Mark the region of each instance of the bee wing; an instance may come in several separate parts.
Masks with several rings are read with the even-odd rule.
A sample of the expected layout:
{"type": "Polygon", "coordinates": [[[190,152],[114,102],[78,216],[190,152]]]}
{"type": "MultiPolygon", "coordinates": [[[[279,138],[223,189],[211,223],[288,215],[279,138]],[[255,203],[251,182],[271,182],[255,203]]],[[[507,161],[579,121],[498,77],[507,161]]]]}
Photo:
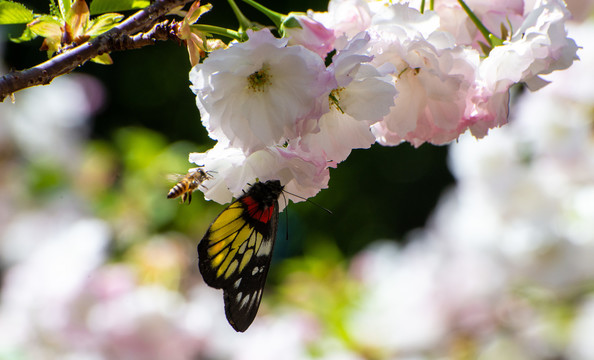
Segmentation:
{"type": "Polygon", "coordinates": [[[185,176],[185,174],[180,174],[174,173],[176,174],[168,174],[166,177],[167,180],[171,182],[176,182],[176,183],[182,180],[185,176]]]}

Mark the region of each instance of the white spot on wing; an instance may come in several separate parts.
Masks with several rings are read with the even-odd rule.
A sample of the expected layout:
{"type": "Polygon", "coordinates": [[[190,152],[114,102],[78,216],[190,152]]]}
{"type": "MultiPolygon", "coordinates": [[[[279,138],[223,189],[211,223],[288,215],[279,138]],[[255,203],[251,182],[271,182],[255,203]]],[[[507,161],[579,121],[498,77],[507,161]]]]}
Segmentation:
{"type": "Polygon", "coordinates": [[[270,255],[272,248],[272,241],[263,241],[261,244],[260,248],[258,249],[257,256],[266,256],[270,255]]]}
{"type": "Polygon", "coordinates": [[[240,278],[234,283],[233,287],[234,285],[234,288],[238,289],[240,285],[242,279],[240,278]]]}
{"type": "Polygon", "coordinates": [[[255,266],[252,270],[252,276],[255,275],[260,272],[260,268],[256,266],[256,268],[255,266]]]}
{"type": "Polygon", "coordinates": [[[249,301],[251,296],[249,295],[248,295],[244,298],[243,299],[240,304],[240,309],[244,307],[249,301]]]}

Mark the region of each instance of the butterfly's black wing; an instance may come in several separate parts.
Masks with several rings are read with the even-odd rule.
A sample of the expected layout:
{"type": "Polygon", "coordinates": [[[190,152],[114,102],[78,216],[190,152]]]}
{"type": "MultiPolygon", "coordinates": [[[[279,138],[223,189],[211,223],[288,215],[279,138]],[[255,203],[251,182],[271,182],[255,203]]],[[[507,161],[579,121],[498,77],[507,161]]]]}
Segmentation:
{"type": "Polygon", "coordinates": [[[206,283],[210,286],[223,289],[226,317],[236,331],[245,331],[253,321],[258,310],[271,259],[278,226],[278,198],[283,189],[279,181],[269,181],[265,183],[256,183],[250,190],[227,207],[213,222],[198,246],[199,268],[206,283]]]}

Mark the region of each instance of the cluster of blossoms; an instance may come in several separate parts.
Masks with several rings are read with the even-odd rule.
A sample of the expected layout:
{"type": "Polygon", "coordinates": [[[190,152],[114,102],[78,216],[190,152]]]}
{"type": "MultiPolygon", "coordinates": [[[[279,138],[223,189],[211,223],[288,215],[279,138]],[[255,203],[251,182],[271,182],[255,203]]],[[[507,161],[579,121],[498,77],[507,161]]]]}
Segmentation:
{"type": "Polygon", "coordinates": [[[548,359],[594,359],[594,346],[590,335],[594,326],[594,299],[592,295],[594,243],[594,180],[592,110],[594,95],[591,79],[594,73],[593,24],[589,23],[569,27],[569,32],[585,47],[580,53],[581,61],[570,69],[547,77],[554,84],[538,92],[517,97],[509,126],[495,130],[483,141],[477,142],[466,134],[450,148],[450,167],[456,179],[456,186],[443,197],[427,227],[412,234],[409,245],[402,249],[390,244],[374,245],[353,260],[355,272],[367,286],[365,299],[351,320],[349,330],[361,347],[380,347],[392,354],[397,353],[414,354],[436,352],[443,356],[410,356],[416,358],[548,359]]]}
{"type": "Polygon", "coordinates": [[[491,35],[489,43],[456,0],[438,1],[433,11],[419,11],[421,4],[365,0],[331,0],[327,11],[290,15],[300,26],[283,28],[284,38],[277,38],[267,29],[248,31],[249,39],[212,52],[204,62],[195,66],[190,72],[191,88],[196,95],[203,124],[217,144],[208,152],[190,154],[190,160],[215,174],[201,189],[207,198],[223,203],[240,194],[248,184],[271,179],[280,179],[287,191],[308,198],[327,186],[330,168],[345,160],[354,148],[368,148],[375,142],[384,145],[397,145],[404,141],[419,147],[422,143],[446,144],[468,130],[477,138],[485,136],[490,129],[507,123],[510,86],[523,82],[534,91],[547,83],[538,76],[571,66],[576,57],[577,45],[566,33],[565,24],[569,14],[562,0],[513,0],[504,3],[475,1],[467,2],[474,14],[490,29],[501,29],[501,35],[491,35]],[[329,66],[324,65],[327,57],[331,62],[329,66]]]}
{"type": "MultiPolygon", "coordinates": [[[[594,147],[591,110],[594,105],[594,45],[594,23],[568,29],[585,48],[580,51],[581,61],[568,70],[547,76],[552,86],[518,97],[509,126],[494,130],[480,143],[465,134],[450,150],[450,165],[458,184],[442,199],[427,227],[411,233],[408,246],[376,241],[346,265],[337,266],[327,252],[321,258],[305,257],[303,265],[284,279],[277,297],[265,297],[259,318],[246,333],[238,334],[226,323],[219,292],[190,276],[196,261],[171,233],[159,234],[134,246],[134,251],[117,264],[108,257],[116,226],[81,212],[80,196],[55,197],[52,204],[25,211],[15,204],[25,203],[9,181],[0,184],[0,213],[11,214],[0,218],[0,263],[4,270],[0,295],[0,358],[129,359],[321,359],[325,360],[396,359],[594,359],[594,299],[592,295],[594,240],[594,167],[591,157],[594,147]],[[182,287],[169,285],[181,274],[189,274],[182,287]],[[170,280],[155,282],[146,281],[149,274],[170,280]]],[[[83,89],[68,83],[72,76],[57,79],[51,88],[32,88],[21,98],[10,117],[28,124],[29,101],[69,98],[83,89]]],[[[79,145],[84,129],[78,128],[79,138],[72,136],[78,122],[63,126],[72,107],[46,112],[45,133],[60,135],[72,167],[74,154],[83,152],[79,145]]],[[[39,157],[38,143],[16,141],[25,155],[39,157]]],[[[81,99],[77,113],[85,115],[91,106],[81,99]]],[[[5,174],[9,170],[6,163],[0,163],[5,174]]],[[[18,177],[12,177],[14,183],[22,184],[18,177]]],[[[2,111],[13,104],[1,104],[2,111]]]]}
{"type": "MultiPolygon", "coordinates": [[[[62,192],[45,205],[23,201],[24,183],[19,176],[7,176],[0,186],[0,266],[3,270],[0,294],[0,358],[127,359],[347,359],[593,359],[594,297],[592,293],[594,244],[594,131],[591,111],[594,105],[594,22],[578,26],[569,27],[570,34],[583,46],[579,61],[571,69],[545,77],[553,83],[538,93],[527,93],[518,98],[509,126],[495,130],[479,143],[466,134],[450,150],[450,165],[458,184],[442,199],[426,228],[412,232],[407,246],[384,242],[372,244],[347,265],[333,266],[333,256],[306,257],[299,271],[289,275],[277,297],[265,298],[259,320],[246,333],[238,334],[225,322],[219,292],[192,278],[183,280],[184,287],[170,285],[173,281],[149,282],[145,276],[157,273],[168,279],[189,273],[196,261],[169,231],[135,245],[133,254],[116,263],[109,257],[117,227],[80,210],[88,208],[82,197],[62,192]],[[326,268],[330,276],[319,276],[326,268]]],[[[1,103],[0,114],[5,115],[0,147],[16,146],[14,163],[3,159],[0,165],[3,174],[14,174],[22,158],[38,159],[46,144],[24,140],[31,129],[16,125],[30,122],[39,115],[31,111],[31,102],[47,104],[48,110],[36,125],[59,140],[64,151],[47,151],[64,170],[72,166],[80,173],[77,156],[83,152],[85,125],[96,97],[74,101],[72,106],[49,107],[83,93],[89,78],[74,83],[72,74],[47,87],[29,88],[16,104],[1,103]]]]}

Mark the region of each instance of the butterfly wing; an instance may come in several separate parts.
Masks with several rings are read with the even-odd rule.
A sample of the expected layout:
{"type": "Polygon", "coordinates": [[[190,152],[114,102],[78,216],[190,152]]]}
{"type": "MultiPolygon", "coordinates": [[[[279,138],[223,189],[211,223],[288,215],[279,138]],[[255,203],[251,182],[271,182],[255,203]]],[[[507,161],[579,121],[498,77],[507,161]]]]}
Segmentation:
{"type": "Polygon", "coordinates": [[[230,205],[216,218],[201,241],[198,246],[199,262],[199,269],[206,283],[211,287],[223,289],[226,315],[229,322],[236,331],[245,331],[252,323],[258,310],[271,259],[278,226],[278,197],[283,188],[278,184],[281,190],[271,192],[259,182],[253,188],[230,205]]]}

